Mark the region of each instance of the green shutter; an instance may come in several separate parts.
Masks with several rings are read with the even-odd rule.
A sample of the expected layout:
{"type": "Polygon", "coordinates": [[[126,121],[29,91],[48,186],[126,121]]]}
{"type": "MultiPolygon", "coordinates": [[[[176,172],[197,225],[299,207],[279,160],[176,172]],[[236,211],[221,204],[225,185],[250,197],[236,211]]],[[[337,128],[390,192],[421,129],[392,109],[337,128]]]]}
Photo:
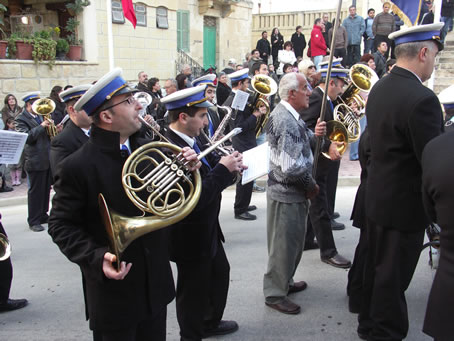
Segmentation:
{"type": "Polygon", "coordinates": [[[177,13],[177,48],[186,52],[189,52],[189,11],[178,10],[177,13]]]}

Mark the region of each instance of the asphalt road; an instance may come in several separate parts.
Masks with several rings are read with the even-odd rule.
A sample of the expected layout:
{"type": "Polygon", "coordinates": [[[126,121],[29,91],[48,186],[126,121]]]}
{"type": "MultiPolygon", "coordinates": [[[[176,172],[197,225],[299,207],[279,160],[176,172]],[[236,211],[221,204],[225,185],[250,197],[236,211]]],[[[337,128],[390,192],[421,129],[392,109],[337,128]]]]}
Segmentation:
{"type": "MultiPolygon", "coordinates": [[[[318,250],[305,252],[294,279],[308,281],[308,290],[291,296],[293,300],[302,306],[302,311],[299,315],[291,316],[279,313],[265,306],[262,291],[262,281],[267,262],[266,239],[266,195],[254,193],[252,204],[257,205],[259,219],[254,222],[245,222],[233,219],[233,205],[234,191],[228,189],[224,194],[221,222],[227,241],[225,245],[231,268],[231,283],[228,302],[224,318],[236,320],[240,326],[239,332],[216,339],[239,341],[279,340],[318,341],[359,340],[356,334],[357,316],[348,312],[346,292],[347,271],[321,263],[318,250]]],[[[28,229],[26,221],[27,211],[25,205],[0,208],[3,224],[9,235],[13,249],[12,258],[14,269],[14,277],[11,294],[12,298],[27,298],[31,304],[25,308],[17,311],[0,314],[0,340],[16,341],[31,340],[80,341],[91,340],[91,334],[85,321],[81,279],[78,267],[67,260],[53,243],[46,232],[34,233],[28,229]]],[[[413,341],[432,340],[421,332],[427,300],[434,273],[427,264],[428,256],[426,251],[422,255],[407,295],[409,309],[410,329],[407,339],[413,341]]],[[[359,231],[351,226],[349,219],[356,188],[352,187],[339,187],[336,210],[341,213],[340,221],[348,225],[344,231],[334,231],[338,252],[351,259],[359,236],[359,231]]],[[[174,301],[168,308],[168,341],[179,340],[174,301]]]]}

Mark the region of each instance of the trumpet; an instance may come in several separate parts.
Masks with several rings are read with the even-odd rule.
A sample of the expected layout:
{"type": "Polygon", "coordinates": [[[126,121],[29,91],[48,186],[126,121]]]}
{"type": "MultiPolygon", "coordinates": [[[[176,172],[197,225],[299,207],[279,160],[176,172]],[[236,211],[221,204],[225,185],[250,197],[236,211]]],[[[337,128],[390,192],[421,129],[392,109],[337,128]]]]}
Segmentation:
{"type": "Polygon", "coordinates": [[[257,120],[255,132],[257,138],[261,134],[269,118],[270,112],[271,111],[270,104],[267,97],[274,95],[277,91],[278,87],[276,82],[270,77],[265,75],[260,74],[254,76],[251,81],[251,85],[254,91],[254,95],[252,102],[252,109],[254,110],[258,109],[262,106],[266,106],[266,113],[260,116],[257,120]]]}
{"type": "Polygon", "coordinates": [[[9,258],[11,253],[11,246],[5,234],[0,233],[0,261],[3,261],[9,258]]]}
{"type": "Polygon", "coordinates": [[[50,139],[54,138],[58,133],[57,129],[51,117],[51,113],[55,111],[56,105],[52,99],[48,98],[44,98],[37,100],[33,103],[32,108],[33,112],[43,117],[43,120],[47,120],[50,124],[46,127],[46,131],[50,139]]]}
{"type": "MultiPolygon", "coordinates": [[[[158,131],[139,116],[139,120],[154,132],[162,140],[149,143],[138,148],[127,158],[122,171],[122,184],[126,194],[131,201],[144,215],[133,217],[127,217],[109,209],[104,197],[100,192],[98,199],[100,211],[107,233],[111,251],[116,255],[117,269],[120,268],[122,253],[134,240],[146,234],[176,223],[185,218],[195,208],[200,197],[202,184],[199,170],[189,172],[188,163],[183,157],[181,148],[173,144],[158,131]],[[161,150],[165,149],[175,154],[170,157],[161,150]],[[146,213],[153,214],[145,217],[146,213]]],[[[199,161],[231,137],[241,132],[241,128],[236,128],[218,142],[201,153],[196,157],[199,161]]]]}

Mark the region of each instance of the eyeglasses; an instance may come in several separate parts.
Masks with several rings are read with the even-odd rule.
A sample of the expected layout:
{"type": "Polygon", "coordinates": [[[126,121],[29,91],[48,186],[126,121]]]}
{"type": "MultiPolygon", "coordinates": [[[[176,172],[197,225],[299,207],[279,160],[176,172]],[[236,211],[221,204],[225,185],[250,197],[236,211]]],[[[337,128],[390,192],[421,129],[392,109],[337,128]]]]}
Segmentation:
{"type": "Polygon", "coordinates": [[[107,110],[112,108],[125,102],[126,102],[130,105],[136,104],[137,102],[136,98],[132,96],[130,96],[124,100],[103,109],[101,110],[107,110]]]}
{"type": "Polygon", "coordinates": [[[307,68],[311,69],[315,69],[315,67],[316,66],[312,65],[307,68]]]}

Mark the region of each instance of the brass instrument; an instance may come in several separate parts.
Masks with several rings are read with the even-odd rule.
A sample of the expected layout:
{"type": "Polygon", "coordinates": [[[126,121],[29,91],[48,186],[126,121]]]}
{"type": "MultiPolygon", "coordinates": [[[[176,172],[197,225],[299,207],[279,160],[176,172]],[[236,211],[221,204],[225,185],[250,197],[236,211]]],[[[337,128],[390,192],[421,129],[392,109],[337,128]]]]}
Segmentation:
{"type": "Polygon", "coordinates": [[[226,106],[221,106],[217,105],[218,110],[219,109],[225,110],[228,112],[227,113],[223,118],[218,127],[214,133],[211,139],[208,139],[212,142],[216,142],[220,136],[222,136],[226,128],[230,121],[231,120],[235,120],[236,118],[236,109],[234,112],[230,107],[226,106]]]}
{"type": "Polygon", "coordinates": [[[3,261],[9,258],[11,253],[11,246],[5,234],[0,233],[0,261],[3,261]]]}
{"type": "MultiPolygon", "coordinates": [[[[328,138],[331,142],[337,142],[342,144],[337,146],[338,152],[342,155],[344,154],[347,148],[349,142],[348,137],[348,133],[344,125],[337,121],[333,120],[327,122],[326,126],[326,130],[327,130],[326,134],[328,138]]],[[[329,159],[331,159],[328,153],[325,152],[321,154],[329,159]]]]}
{"type": "Polygon", "coordinates": [[[46,131],[51,140],[53,138],[58,134],[57,129],[51,117],[51,113],[55,110],[56,106],[55,102],[49,98],[42,98],[35,101],[32,106],[32,110],[34,113],[43,117],[43,120],[46,120],[50,122],[49,126],[46,127],[46,131]]]}
{"type": "MultiPolygon", "coordinates": [[[[173,144],[158,131],[142,119],[142,123],[146,124],[151,129],[160,137],[161,141],[148,143],[135,150],[127,159],[122,169],[122,184],[127,195],[134,205],[143,212],[143,216],[127,217],[109,209],[103,195],[100,192],[98,200],[101,214],[107,232],[111,250],[116,255],[117,269],[120,269],[121,261],[121,255],[131,242],[146,234],[176,223],[185,218],[196,206],[201,193],[201,178],[198,170],[188,172],[187,163],[183,157],[181,148],[173,144]],[[163,148],[173,152],[174,156],[170,157],[162,152],[163,148]],[[154,214],[146,217],[145,213],[154,214]],[[186,191],[182,186],[186,184],[186,191]]],[[[199,161],[226,140],[241,132],[241,128],[236,128],[222,139],[198,155],[199,161]]]]}
{"type": "Polygon", "coordinates": [[[149,93],[145,92],[136,92],[133,97],[142,105],[142,109],[139,112],[139,116],[143,117],[144,116],[146,115],[146,110],[148,106],[152,103],[152,97],[149,93]]]}
{"type": "Polygon", "coordinates": [[[251,85],[255,93],[252,102],[252,110],[258,110],[262,106],[266,106],[266,113],[257,118],[255,133],[257,138],[261,134],[269,118],[270,112],[270,105],[267,97],[274,95],[278,89],[277,83],[270,77],[262,74],[258,74],[253,77],[251,81],[251,85]]]}

